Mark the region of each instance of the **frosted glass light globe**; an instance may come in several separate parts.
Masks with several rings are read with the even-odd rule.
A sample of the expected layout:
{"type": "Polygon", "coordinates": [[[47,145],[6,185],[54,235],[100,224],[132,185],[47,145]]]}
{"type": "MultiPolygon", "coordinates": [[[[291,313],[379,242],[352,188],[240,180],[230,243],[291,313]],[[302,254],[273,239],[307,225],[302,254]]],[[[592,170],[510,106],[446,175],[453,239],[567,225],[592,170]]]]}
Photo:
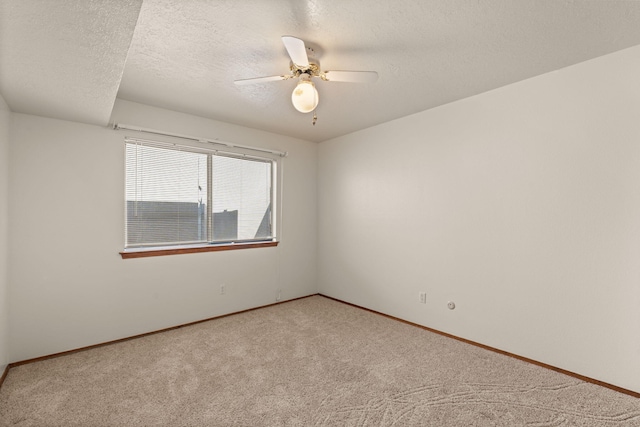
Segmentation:
{"type": "Polygon", "coordinates": [[[293,105],[299,112],[308,113],[312,111],[317,107],[319,99],[318,92],[313,83],[309,80],[301,80],[295,88],[292,94],[292,101],[293,105]]]}

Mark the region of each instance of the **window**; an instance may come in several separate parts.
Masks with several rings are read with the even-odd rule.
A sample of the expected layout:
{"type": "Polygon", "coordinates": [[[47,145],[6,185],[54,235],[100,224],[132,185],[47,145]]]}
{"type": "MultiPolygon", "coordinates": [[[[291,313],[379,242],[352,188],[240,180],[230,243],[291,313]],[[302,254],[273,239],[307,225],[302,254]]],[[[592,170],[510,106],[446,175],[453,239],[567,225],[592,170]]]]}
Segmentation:
{"type": "Polygon", "coordinates": [[[237,153],[224,153],[192,146],[181,146],[127,138],[125,142],[126,173],[125,182],[125,250],[159,249],[230,245],[240,243],[275,242],[273,214],[274,210],[274,182],[276,161],[237,153]]]}

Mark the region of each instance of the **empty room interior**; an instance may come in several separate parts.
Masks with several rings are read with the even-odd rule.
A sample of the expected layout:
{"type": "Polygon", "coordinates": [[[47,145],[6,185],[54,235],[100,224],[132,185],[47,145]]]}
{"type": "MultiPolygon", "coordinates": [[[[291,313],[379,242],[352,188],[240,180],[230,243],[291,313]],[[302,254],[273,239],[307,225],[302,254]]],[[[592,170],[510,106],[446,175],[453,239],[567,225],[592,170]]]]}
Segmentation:
{"type": "MultiPolygon", "coordinates": [[[[0,410],[15,424],[21,418],[6,408],[25,400],[45,378],[20,397],[20,372],[163,335],[147,334],[213,318],[211,322],[238,327],[240,336],[262,310],[296,310],[297,318],[313,305],[331,326],[325,334],[343,329],[333,320],[367,315],[372,329],[358,334],[375,343],[376,322],[388,324],[410,334],[397,349],[430,334],[625,397],[626,419],[589,418],[594,424],[571,424],[582,410],[537,420],[537,425],[640,425],[640,1],[401,0],[392,2],[341,1],[341,0],[199,1],[179,0],[0,0],[0,410]]],[[[175,421],[169,425],[251,425],[251,417],[241,423],[175,421]]],[[[285,324],[274,314],[273,328],[309,327],[310,318],[285,324]]],[[[427,406],[415,406],[405,425],[417,425],[427,406]]],[[[262,425],[312,425],[286,417],[262,425]]],[[[375,422],[343,425],[391,425],[388,412],[375,422]]],[[[328,344],[327,335],[314,335],[316,343],[328,344]]],[[[451,366],[450,370],[473,371],[473,366],[451,366]]],[[[468,408],[472,417],[480,417],[478,407],[468,408]]],[[[488,425],[509,425],[505,417],[488,425]]]]}

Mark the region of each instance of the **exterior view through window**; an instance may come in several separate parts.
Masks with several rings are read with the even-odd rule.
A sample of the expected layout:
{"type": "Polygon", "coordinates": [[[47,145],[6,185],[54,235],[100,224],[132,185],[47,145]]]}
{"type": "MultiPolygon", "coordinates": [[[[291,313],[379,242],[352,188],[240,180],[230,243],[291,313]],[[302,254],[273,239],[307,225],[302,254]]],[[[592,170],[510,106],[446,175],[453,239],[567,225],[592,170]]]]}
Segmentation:
{"type": "Polygon", "coordinates": [[[242,155],[224,154],[188,146],[178,146],[139,140],[125,139],[126,173],[125,183],[126,205],[125,248],[135,248],[217,244],[240,242],[271,241],[274,237],[272,220],[274,161],[242,155]]]}

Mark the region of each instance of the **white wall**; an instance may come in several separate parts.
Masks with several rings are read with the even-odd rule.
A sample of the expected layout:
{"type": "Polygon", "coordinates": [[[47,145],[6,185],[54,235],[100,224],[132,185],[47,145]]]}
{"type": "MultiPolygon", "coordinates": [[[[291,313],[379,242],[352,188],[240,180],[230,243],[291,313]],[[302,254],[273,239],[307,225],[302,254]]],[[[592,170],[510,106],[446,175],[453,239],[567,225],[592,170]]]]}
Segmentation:
{"type": "Polygon", "coordinates": [[[114,121],[139,126],[286,151],[291,154],[284,161],[284,219],[281,242],[279,247],[122,260],[119,254],[124,245],[124,137],[135,133],[21,114],[13,114],[11,149],[10,230],[11,250],[9,254],[11,295],[10,362],[18,361],[103,342],[275,302],[277,289],[282,289],[282,300],[316,293],[316,178],[317,144],[118,100],[113,117],[114,121]],[[226,295],[219,295],[220,284],[226,284],[226,295]]]}
{"type": "Polygon", "coordinates": [[[622,387],[640,392],[640,51],[639,46],[319,144],[319,292],[622,387]],[[427,304],[418,303],[418,292],[427,291],[427,304]],[[446,309],[449,299],[458,305],[454,311],[446,309]]]}
{"type": "Polygon", "coordinates": [[[8,223],[9,157],[9,129],[11,113],[2,95],[0,95],[0,377],[9,362],[8,340],[9,326],[8,310],[9,306],[8,299],[8,223]]]}

